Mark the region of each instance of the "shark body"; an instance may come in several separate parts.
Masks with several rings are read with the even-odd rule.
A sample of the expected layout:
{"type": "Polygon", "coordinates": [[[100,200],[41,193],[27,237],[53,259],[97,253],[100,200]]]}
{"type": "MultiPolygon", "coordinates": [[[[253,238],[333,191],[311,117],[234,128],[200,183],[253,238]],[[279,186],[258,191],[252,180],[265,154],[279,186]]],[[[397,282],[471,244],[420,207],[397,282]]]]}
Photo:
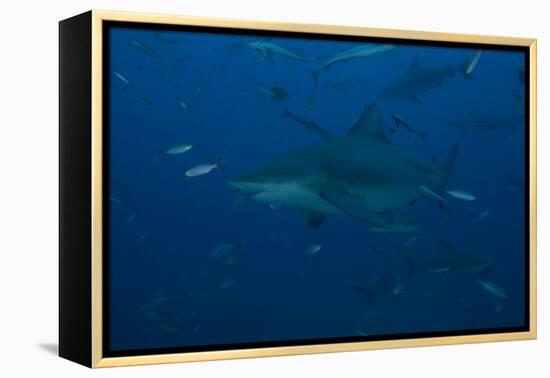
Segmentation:
{"type": "Polygon", "coordinates": [[[407,253],[403,250],[398,251],[399,256],[408,267],[409,274],[422,273],[433,273],[437,274],[446,273],[465,273],[480,274],[488,272],[492,269],[492,262],[476,255],[464,253],[458,250],[446,240],[437,239],[437,252],[426,255],[418,256],[407,253]]]}
{"type": "Polygon", "coordinates": [[[317,84],[318,78],[321,71],[326,71],[333,65],[340,62],[344,62],[354,58],[367,57],[374,57],[382,55],[396,48],[396,46],[387,44],[381,45],[374,45],[368,44],[366,45],[362,45],[351,48],[338,53],[327,60],[317,69],[312,72],[313,79],[315,84],[317,84]]]}
{"type": "Polygon", "coordinates": [[[315,228],[319,227],[327,215],[348,215],[368,223],[373,227],[396,231],[412,231],[410,225],[392,222],[381,214],[394,210],[411,202],[423,194],[419,187],[426,187],[437,193],[442,193],[450,172],[458,146],[454,147],[441,168],[409,151],[390,143],[383,131],[383,124],[378,107],[375,105],[365,106],[363,113],[344,138],[325,138],[323,143],[303,147],[290,152],[251,172],[231,181],[229,185],[238,190],[250,194],[255,201],[268,204],[278,203],[290,208],[298,208],[306,211],[310,225],[315,228]]]}
{"type": "Polygon", "coordinates": [[[247,47],[260,52],[264,58],[266,58],[272,61],[274,55],[278,55],[297,60],[308,61],[313,61],[314,59],[302,56],[295,53],[279,45],[270,42],[258,41],[246,43],[247,47]]]}
{"type": "Polygon", "coordinates": [[[486,111],[482,113],[477,109],[473,109],[467,114],[444,124],[450,128],[466,134],[476,131],[489,131],[507,128],[513,130],[521,126],[524,119],[523,114],[519,114],[512,110],[508,113],[499,115],[486,111]]]}
{"type": "Polygon", "coordinates": [[[423,67],[417,57],[414,58],[407,70],[401,77],[397,79],[379,94],[379,98],[386,100],[397,100],[406,99],[419,103],[423,101],[419,98],[419,94],[433,90],[443,85],[445,80],[454,77],[458,74],[462,74],[465,77],[469,78],[478,62],[481,52],[477,52],[464,62],[457,64],[450,64],[441,66],[427,67],[423,67]]]}

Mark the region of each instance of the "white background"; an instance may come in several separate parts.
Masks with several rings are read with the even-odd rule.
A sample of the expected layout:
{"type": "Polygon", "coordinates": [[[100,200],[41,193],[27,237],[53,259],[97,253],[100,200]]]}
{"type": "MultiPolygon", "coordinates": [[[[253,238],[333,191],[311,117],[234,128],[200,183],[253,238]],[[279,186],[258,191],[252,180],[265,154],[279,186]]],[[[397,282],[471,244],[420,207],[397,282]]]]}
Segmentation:
{"type": "Polygon", "coordinates": [[[546,128],[549,97],[548,67],[550,59],[547,43],[550,37],[549,12],[544,8],[545,1],[434,0],[322,1],[277,0],[267,1],[225,0],[165,0],[69,1],[65,2],[16,0],[3,2],[0,41],[0,163],[0,295],[0,375],[4,377],[69,376],[183,377],[208,376],[241,377],[329,376],[374,377],[384,376],[423,377],[522,377],[549,377],[550,348],[547,303],[544,299],[548,294],[547,255],[550,227],[548,213],[550,209],[548,191],[549,134],[546,128]],[[57,331],[58,166],[58,21],[92,8],[225,17],[264,20],[335,24],[466,33],[534,37],[539,38],[539,128],[539,265],[539,341],[530,341],[347,353],[111,369],[92,371],[56,357],[57,331]]]}

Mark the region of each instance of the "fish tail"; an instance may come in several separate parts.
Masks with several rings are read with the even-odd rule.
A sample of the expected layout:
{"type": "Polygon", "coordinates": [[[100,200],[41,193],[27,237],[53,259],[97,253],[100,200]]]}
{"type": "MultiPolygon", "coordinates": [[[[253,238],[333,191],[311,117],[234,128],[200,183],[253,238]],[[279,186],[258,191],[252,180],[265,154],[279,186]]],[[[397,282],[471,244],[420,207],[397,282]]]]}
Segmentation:
{"type": "Polygon", "coordinates": [[[401,123],[401,121],[399,117],[398,117],[394,114],[391,115],[391,116],[395,124],[395,128],[398,129],[400,127],[401,123]]]}
{"type": "Polygon", "coordinates": [[[240,247],[245,247],[245,245],[246,245],[244,240],[243,240],[241,235],[240,234],[237,240],[237,246],[240,247]]]}
{"type": "Polygon", "coordinates": [[[370,307],[373,301],[373,292],[371,288],[357,285],[355,285],[354,288],[356,292],[360,294],[363,298],[365,298],[367,303],[370,307]]]}
{"type": "Polygon", "coordinates": [[[438,189],[438,193],[440,194],[444,192],[446,186],[451,174],[454,163],[458,154],[460,143],[455,143],[451,148],[447,156],[443,162],[440,168],[442,176],[442,180],[438,189]]]}
{"type": "Polygon", "coordinates": [[[281,115],[281,117],[291,117],[291,114],[288,108],[285,106],[283,109],[283,111],[281,115]]]}
{"type": "Polygon", "coordinates": [[[222,164],[224,162],[224,158],[221,156],[217,156],[213,162],[212,164],[215,164],[217,168],[218,168],[223,171],[224,170],[224,166],[223,168],[222,164]]]}
{"type": "Polygon", "coordinates": [[[312,76],[314,83],[315,87],[317,87],[319,75],[320,74],[320,70],[313,70],[312,72],[312,76]]]}
{"type": "MultiPolygon", "coordinates": [[[[441,180],[438,187],[436,189],[436,193],[440,195],[440,196],[444,196],[446,187],[451,174],[453,169],[454,163],[458,154],[460,143],[455,143],[451,148],[447,156],[444,160],[440,167],[441,176],[441,180]]],[[[445,204],[442,200],[438,202],[440,209],[445,211],[449,211],[445,204]]]]}
{"type": "Polygon", "coordinates": [[[397,254],[406,266],[408,275],[411,276],[415,273],[416,273],[416,270],[411,258],[405,252],[402,248],[397,247],[397,254]]]}

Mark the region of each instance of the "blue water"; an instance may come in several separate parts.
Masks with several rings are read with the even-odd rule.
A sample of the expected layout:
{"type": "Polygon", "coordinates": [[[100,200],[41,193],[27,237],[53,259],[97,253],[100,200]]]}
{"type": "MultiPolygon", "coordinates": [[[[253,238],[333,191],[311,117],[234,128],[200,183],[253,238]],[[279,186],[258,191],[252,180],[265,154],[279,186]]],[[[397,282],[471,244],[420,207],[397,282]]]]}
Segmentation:
{"type": "Polygon", "coordinates": [[[269,41],[315,61],[303,61],[274,54],[271,60],[245,44],[265,37],[113,28],[110,33],[109,91],[110,95],[109,141],[110,186],[109,295],[110,350],[115,351],[340,338],[371,338],[457,331],[494,330],[525,326],[524,137],[523,106],[513,94],[524,92],[516,71],[523,69],[523,52],[485,50],[469,79],[459,73],[418,94],[421,104],[406,98],[383,100],[377,95],[405,74],[415,58],[426,68],[457,65],[468,60],[476,51],[459,48],[400,45],[383,55],[340,62],[321,72],[316,89],[311,74],[328,58],[359,43],[354,42],[274,37],[269,41]],[[280,117],[285,106],[299,117],[311,120],[330,133],[342,138],[361,114],[364,104],[377,103],[386,126],[385,135],[396,145],[440,166],[454,143],[461,143],[446,189],[464,189],[478,198],[472,202],[446,196],[445,211],[425,197],[396,210],[398,214],[412,215],[419,230],[403,233],[369,231],[370,225],[347,215],[330,215],[317,230],[307,225],[304,211],[274,203],[271,207],[235,192],[226,182],[293,149],[326,142],[292,119],[280,117]],[[419,264],[444,255],[442,241],[449,243],[460,258],[429,268],[411,270],[400,253],[404,253],[419,264]],[[491,263],[479,273],[458,268],[467,255],[491,263]],[[196,165],[218,161],[220,166],[201,176],[188,178],[184,173],[196,165]],[[401,115],[414,129],[425,133],[425,139],[395,125],[390,114],[401,115]],[[282,87],[288,94],[287,99],[275,100],[256,88],[282,87]],[[176,155],[163,154],[166,149],[184,143],[193,144],[191,151],[176,155]],[[228,254],[217,258],[210,256],[223,243],[234,243],[228,254]],[[505,295],[486,290],[478,280],[498,286],[505,295]],[[316,254],[306,253],[310,245],[322,246],[316,254]],[[412,236],[431,235],[412,243],[412,236]],[[484,211],[489,216],[472,223],[484,211]],[[447,126],[457,120],[463,127],[447,126]]]}

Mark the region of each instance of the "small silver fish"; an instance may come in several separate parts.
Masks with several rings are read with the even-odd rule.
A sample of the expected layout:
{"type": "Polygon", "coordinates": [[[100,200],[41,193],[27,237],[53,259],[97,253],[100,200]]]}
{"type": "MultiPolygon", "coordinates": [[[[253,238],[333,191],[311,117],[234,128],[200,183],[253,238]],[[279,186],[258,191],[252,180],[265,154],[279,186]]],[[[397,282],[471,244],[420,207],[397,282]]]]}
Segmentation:
{"type": "Polygon", "coordinates": [[[109,197],[109,199],[111,202],[120,203],[121,201],[120,199],[113,197],[109,197]]]}
{"type": "Polygon", "coordinates": [[[124,83],[126,87],[131,87],[132,85],[128,79],[121,74],[117,72],[113,72],[113,73],[118,79],[124,83]]]}
{"type": "Polygon", "coordinates": [[[419,186],[419,191],[426,197],[432,200],[440,201],[445,202],[445,199],[431,190],[425,186],[419,186]]]}
{"type": "Polygon", "coordinates": [[[468,62],[465,69],[465,73],[466,75],[470,75],[473,71],[478,63],[482,52],[481,50],[478,50],[475,54],[468,62]]]}
{"type": "Polygon", "coordinates": [[[136,40],[132,40],[131,42],[130,40],[130,45],[139,51],[148,56],[152,58],[156,56],[156,51],[152,48],[144,43],[136,40]]]}
{"type": "Polygon", "coordinates": [[[398,295],[402,293],[403,288],[403,284],[402,283],[399,275],[397,275],[395,281],[393,292],[394,295],[398,295]]]}
{"type": "Polygon", "coordinates": [[[462,190],[448,190],[445,192],[455,198],[468,201],[473,201],[477,199],[474,195],[466,191],[462,190]]]}
{"type": "Polygon", "coordinates": [[[194,92],[193,90],[193,94],[192,96],[193,98],[197,98],[200,93],[202,89],[202,87],[198,86],[200,87],[195,88],[194,92]]]}
{"type": "Polygon", "coordinates": [[[193,147],[193,145],[189,144],[180,144],[167,149],[167,150],[164,151],[164,154],[171,155],[181,154],[186,152],[192,149],[193,147]]]}
{"type": "Polygon", "coordinates": [[[200,164],[193,167],[186,171],[185,174],[186,177],[195,177],[207,174],[219,167],[219,161],[217,161],[213,163],[200,164]]]}
{"type": "Polygon", "coordinates": [[[214,249],[209,255],[210,258],[217,258],[222,257],[231,253],[242,247],[243,247],[243,243],[241,240],[237,240],[239,241],[223,243],[216,245],[214,249]]]}
{"type": "Polygon", "coordinates": [[[140,310],[142,311],[149,310],[168,302],[177,297],[173,296],[163,296],[161,297],[157,297],[152,299],[146,304],[141,306],[140,310]]]}
{"type": "Polygon", "coordinates": [[[322,246],[318,244],[315,244],[310,246],[306,249],[306,253],[309,255],[311,255],[315,254],[321,250],[322,246]]]}
{"type": "Polygon", "coordinates": [[[432,233],[429,233],[425,234],[413,237],[409,239],[403,244],[403,248],[407,248],[409,247],[417,241],[433,236],[433,234],[432,233]]]}
{"type": "Polygon", "coordinates": [[[479,216],[470,222],[472,224],[479,222],[481,220],[489,217],[490,211],[488,210],[484,210],[479,216]]]}
{"type": "Polygon", "coordinates": [[[234,280],[229,279],[221,282],[219,286],[220,289],[226,289],[234,285],[234,280]]]}
{"type": "Polygon", "coordinates": [[[496,284],[492,282],[479,279],[478,278],[478,282],[481,286],[484,289],[491,294],[498,297],[503,298],[507,298],[507,293],[500,287],[496,284]]]}
{"type": "Polygon", "coordinates": [[[135,218],[136,214],[134,211],[133,213],[131,213],[127,220],[127,223],[131,223],[135,218]]]}
{"type": "Polygon", "coordinates": [[[256,84],[256,89],[260,92],[270,97],[275,97],[275,93],[270,89],[257,85],[256,84]]]}
{"type": "Polygon", "coordinates": [[[443,267],[439,268],[427,269],[428,272],[433,273],[445,273],[451,271],[451,267],[443,267]]]}
{"type": "Polygon", "coordinates": [[[150,106],[157,106],[157,103],[152,100],[149,98],[144,96],[140,96],[138,100],[139,100],[139,102],[145,105],[150,106]]]}
{"type": "Polygon", "coordinates": [[[239,259],[239,257],[235,255],[232,255],[226,260],[227,264],[232,265],[234,265],[238,263],[239,259]]]}
{"type": "Polygon", "coordinates": [[[369,334],[363,330],[358,326],[355,326],[355,333],[360,336],[369,336],[369,334]]]}
{"type": "Polygon", "coordinates": [[[189,110],[189,108],[187,104],[186,104],[184,100],[181,100],[180,104],[183,109],[185,110],[189,110]]]}

